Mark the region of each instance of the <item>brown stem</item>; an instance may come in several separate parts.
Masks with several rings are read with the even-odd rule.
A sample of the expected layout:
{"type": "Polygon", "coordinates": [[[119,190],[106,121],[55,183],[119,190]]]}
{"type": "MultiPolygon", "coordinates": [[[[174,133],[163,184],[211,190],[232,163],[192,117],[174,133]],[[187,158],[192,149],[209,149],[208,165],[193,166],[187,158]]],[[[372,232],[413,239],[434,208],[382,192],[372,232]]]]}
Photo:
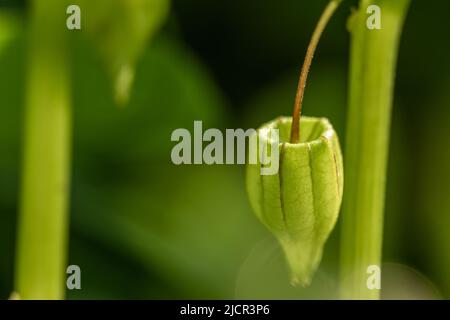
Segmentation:
{"type": "Polygon", "coordinates": [[[331,0],[325,9],[315,29],[309,44],[301,72],[296,95],[293,113],[290,140],[291,143],[298,143],[300,140],[300,121],[304,92],[309,71],[314,54],[321,36],[328,22],[342,0],[331,0]]]}

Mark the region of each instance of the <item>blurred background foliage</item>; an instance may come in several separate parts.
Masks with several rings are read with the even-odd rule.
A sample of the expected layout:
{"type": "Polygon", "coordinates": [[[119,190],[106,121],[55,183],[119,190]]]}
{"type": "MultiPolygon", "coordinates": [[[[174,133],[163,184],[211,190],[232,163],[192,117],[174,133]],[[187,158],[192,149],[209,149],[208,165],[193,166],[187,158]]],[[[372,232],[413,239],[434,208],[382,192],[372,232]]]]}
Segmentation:
{"type": "MultiPolygon", "coordinates": [[[[82,290],[67,291],[68,298],[219,298],[336,298],[339,227],[334,231],[326,247],[323,262],[310,289],[294,288],[289,285],[288,274],[278,245],[252,214],[246,198],[242,166],[175,166],[170,162],[171,132],[180,127],[192,129],[194,120],[204,120],[204,127],[231,128],[253,128],[280,115],[290,115],[300,67],[314,25],[327,0],[313,1],[284,0],[280,1],[172,0],[167,18],[162,27],[145,45],[136,63],[136,74],[126,108],[117,107],[104,57],[80,31],[71,33],[74,125],[69,263],[80,265],[82,272],[82,290]]],[[[450,43],[446,39],[450,1],[412,1],[401,45],[392,127],[385,222],[383,298],[450,298],[450,125],[450,43]]],[[[13,289],[13,274],[20,167],[26,48],[28,1],[0,0],[0,298],[7,298],[13,289]]],[[[305,115],[329,117],[343,141],[345,129],[349,35],[344,27],[351,8],[357,1],[345,1],[323,36],[311,71],[304,104],[305,115]]]]}

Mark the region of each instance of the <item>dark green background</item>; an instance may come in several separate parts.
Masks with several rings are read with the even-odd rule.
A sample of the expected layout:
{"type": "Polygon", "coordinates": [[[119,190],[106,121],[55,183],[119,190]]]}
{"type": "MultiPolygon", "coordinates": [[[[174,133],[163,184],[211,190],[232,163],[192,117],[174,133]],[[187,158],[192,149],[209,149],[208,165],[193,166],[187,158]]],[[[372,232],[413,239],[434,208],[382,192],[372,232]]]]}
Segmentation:
{"type": "MultiPolygon", "coordinates": [[[[82,272],[82,290],[67,292],[70,298],[334,298],[337,285],[339,227],[335,230],[327,246],[322,265],[309,289],[290,288],[284,260],[275,241],[252,214],[245,195],[243,166],[175,166],[170,163],[171,131],[181,127],[192,129],[194,120],[204,120],[204,127],[235,128],[255,127],[278,116],[291,114],[300,66],[314,25],[327,1],[195,0],[174,0],[170,16],[156,37],[149,42],[137,66],[137,74],[129,105],[123,109],[114,105],[105,68],[95,51],[79,32],[71,38],[73,81],[74,135],[69,263],[80,265],[82,272]]],[[[406,23],[400,51],[392,125],[385,220],[383,297],[388,298],[450,298],[450,49],[448,17],[450,2],[441,0],[423,1],[413,0],[406,23]]],[[[14,249],[20,175],[21,136],[26,54],[27,1],[0,0],[0,298],[7,298],[13,288],[14,249]]],[[[304,103],[304,114],[329,117],[344,143],[347,88],[349,35],[344,27],[354,1],[345,1],[323,36],[311,70],[304,103]]]]}

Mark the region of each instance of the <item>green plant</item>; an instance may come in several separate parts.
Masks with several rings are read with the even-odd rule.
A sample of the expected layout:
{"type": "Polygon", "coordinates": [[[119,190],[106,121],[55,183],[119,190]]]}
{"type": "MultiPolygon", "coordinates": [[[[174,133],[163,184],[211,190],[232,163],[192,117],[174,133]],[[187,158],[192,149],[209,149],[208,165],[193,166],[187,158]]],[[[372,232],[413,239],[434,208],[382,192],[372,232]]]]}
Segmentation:
{"type": "Polygon", "coordinates": [[[84,30],[89,37],[101,56],[112,79],[115,102],[122,106],[128,103],[129,97],[135,74],[135,67],[138,57],[142,54],[148,39],[153,37],[167,16],[170,4],[169,0],[97,0],[93,1],[87,0],[76,0],[73,2],[79,4],[85,14],[84,30]]]}
{"type": "Polygon", "coordinates": [[[282,247],[291,270],[293,284],[309,285],[311,277],[321,261],[323,247],[336,222],[342,198],[343,180],[342,158],[338,138],[328,119],[301,117],[301,108],[306,81],[314,53],[321,35],[328,21],[341,1],[332,0],[327,6],[313,34],[301,72],[292,118],[280,118],[262,126],[256,135],[261,150],[250,150],[250,156],[258,159],[257,164],[248,164],[246,177],[248,194],[254,211],[263,224],[275,235],[282,247]],[[279,151],[279,171],[273,175],[262,175],[261,170],[264,166],[264,145],[272,152],[279,151]],[[279,139],[275,140],[272,136],[273,128],[279,131],[279,139]]]}
{"type": "MultiPolygon", "coordinates": [[[[28,42],[27,78],[21,196],[15,279],[15,289],[21,299],[64,299],[64,279],[66,267],[71,151],[72,120],[70,70],[69,31],[66,27],[66,9],[69,5],[69,1],[53,0],[33,0],[31,4],[31,30],[28,42]]],[[[94,39],[113,79],[117,103],[123,104],[127,102],[134,72],[134,66],[148,38],[154,34],[166,15],[169,2],[165,0],[109,1],[81,1],[77,2],[82,5],[82,12],[86,12],[87,31],[94,39]]]]}
{"type": "Polygon", "coordinates": [[[341,262],[341,297],[351,299],[378,299],[380,290],[370,290],[367,286],[367,268],[372,265],[380,266],[381,260],[384,196],[385,192],[386,168],[389,140],[389,132],[396,61],[399,41],[404,19],[410,0],[362,0],[357,11],[350,17],[349,26],[351,34],[351,55],[349,101],[345,157],[345,186],[342,217],[341,262]],[[382,8],[382,30],[371,30],[366,27],[366,8],[373,3],[382,8]]]}
{"type": "Polygon", "coordinates": [[[64,15],[60,13],[66,11],[65,1],[56,0],[50,1],[35,0],[31,2],[32,31],[29,35],[27,92],[25,116],[22,184],[16,264],[16,290],[22,299],[60,299],[64,297],[64,280],[66,254],[67,210],[69,187],[71,119],[70,84],[68,66],[68,51],[64,15]]]}

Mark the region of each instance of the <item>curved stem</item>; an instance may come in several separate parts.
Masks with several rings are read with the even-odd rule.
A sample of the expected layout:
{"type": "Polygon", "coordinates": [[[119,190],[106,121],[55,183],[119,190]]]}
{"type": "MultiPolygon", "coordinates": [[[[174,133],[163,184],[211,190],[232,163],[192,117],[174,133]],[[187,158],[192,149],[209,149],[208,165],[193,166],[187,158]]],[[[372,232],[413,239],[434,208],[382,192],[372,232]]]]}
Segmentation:
{"type": "Polygon", "coordinates": [[[331,0],[325,9],[315,29],[309,44],[301,72],[296,95],[292,119],[292,122],[290,138],[290,143],[298,143],[300,139],[300,121],[304,92],[309,71],[312,61],[315,52],[319,41],[322,34],[331,17],[341,2],[343,0],[331,0]]]}

